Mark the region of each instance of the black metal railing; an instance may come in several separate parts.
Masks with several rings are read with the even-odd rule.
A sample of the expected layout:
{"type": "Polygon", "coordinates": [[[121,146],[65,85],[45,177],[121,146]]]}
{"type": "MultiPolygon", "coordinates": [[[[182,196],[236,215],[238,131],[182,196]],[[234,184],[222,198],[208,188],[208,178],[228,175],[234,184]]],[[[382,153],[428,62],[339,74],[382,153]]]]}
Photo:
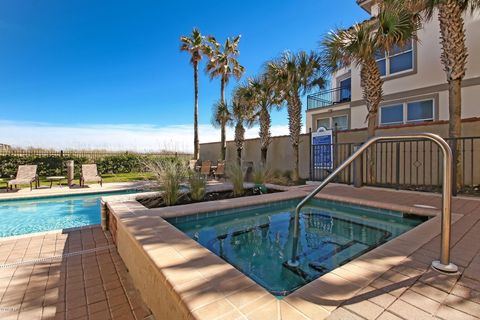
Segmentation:
{"type": "Polygon", "coordinates": [[[351,101],[351,87],[339,87],[327,90],[326,90],[313,94],[307,96],[307,110],[311,109],[328,107],[340,103],[347,102],[351,101]]]}
{"type": "MultiPolygon", "coordinates": [[[[440,191],[442,186],[442,171],[443,167],[441,150],[431,141],[421,140],[380,142],[373,146],[359,159],[360,165],[357,170],[360,170],[361,184],[366,185],[401,189],[425,191],[440,191]]],[[[458,158],[461,174],[457,176],[457,168],[454,164],[454,181],[458,176],[460,180],[455,183],[454,190],[460,193],[480,194],[480,137],[464,137],[453,140],[445,139],[452,145],[456,141],[458,153],[453,147],[454,159],[458,158]]],[[[312,146],[310,174],[312,180],[321,181],[340,164],[351,155],[359,144],[349,143],[339,143],[339,144],[312,146]],[[333,160],[329,160],[329,154],[333,154],[333,160]]],[[[354,184],[354,166],[352,165],[337,177],[336,183],[354,184]]]]}

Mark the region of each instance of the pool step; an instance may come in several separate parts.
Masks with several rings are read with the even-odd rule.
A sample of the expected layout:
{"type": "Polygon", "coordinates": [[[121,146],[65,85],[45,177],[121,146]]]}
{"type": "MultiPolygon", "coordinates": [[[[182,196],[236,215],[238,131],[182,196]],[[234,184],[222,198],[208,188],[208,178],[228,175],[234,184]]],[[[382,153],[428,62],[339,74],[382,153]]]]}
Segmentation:
{"type": "Polygon", "coordinates": [[[328,245],[332,246],[332,250],[325,254],[320,248],[311,251],[299,257],[300,263],[300,267],[293,267],[284,261],[283,266],[307,281],[310,281],[351,260],[368,251],[370,247],[353,239],[352,241],[342,245],[332,241],[325,242],[324,245],[328,245]]]}

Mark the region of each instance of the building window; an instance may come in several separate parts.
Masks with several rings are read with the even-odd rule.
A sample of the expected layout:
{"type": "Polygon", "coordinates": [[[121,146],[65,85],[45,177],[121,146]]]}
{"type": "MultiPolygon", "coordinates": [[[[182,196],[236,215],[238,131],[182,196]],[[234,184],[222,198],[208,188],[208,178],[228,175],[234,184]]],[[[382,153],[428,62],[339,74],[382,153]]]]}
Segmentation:
{"type": "Polygon", "coordinates": [[[403,108],[404,108],[403,104],[399,104],[399,105],[386,106],[381,108],[381,124],[399,124],[403,123],[404,119],[403,114],[403,108]]]}
{"type": "Polygon", "coordinates": [[[426,121],[433,120],[433,100],[426,100],[424,101],[413,102],[407,104],[407,122],[426,121]]]}
{"type": "Polygon", "coordinates": [[[414,57],[412,41],[409,41],[406,45],[402,47],[396,46],[388,53],[383,51],[377,52],[375,56],[377,63],[381,76],[387,76],[395,74],[413,70],[414,57]]]}
{"type": "Polygon", "coordinates": [[[434,103],[431,99],[429,100],[424,100],[384,106],[380,107],[380,124],[385,125],[402,124],[428,121],[432,121],[434,118],[434,103]]]}
{"type": "Polygon", "coordinates": [[[342,80],[339,82],[340,88],[340,97],[339,102],[351,101],[351,78],[347,78],[347,79],[342,80]]]}
{"type": "Polygon", "coordinates": [[[346,130],[348,129],[348,116],[346,115],[341,115],[343,116],[338,116],[325,118],[317,119],[317,129],[321,127],[328,129],[346,130]]]}
{"type": "Polygon", "coordinates": [[[327,128],[325,129],[330,129],[330,118],[321,118],[323,119],[318,119],[317,122],[317,129],[321,128],[322,127],[327,128]]]}

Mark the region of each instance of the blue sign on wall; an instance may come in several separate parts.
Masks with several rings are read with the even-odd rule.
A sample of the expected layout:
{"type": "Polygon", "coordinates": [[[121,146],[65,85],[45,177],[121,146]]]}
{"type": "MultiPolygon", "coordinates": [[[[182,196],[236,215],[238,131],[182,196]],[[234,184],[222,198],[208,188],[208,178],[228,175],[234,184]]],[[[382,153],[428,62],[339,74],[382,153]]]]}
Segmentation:
{"type": "Polygon", "coordinates": [[[333,169],[333,149],[332,130],[325,130],[321,131],[312,133],[312,139],[313,165],[315,169],[333,169]]]}

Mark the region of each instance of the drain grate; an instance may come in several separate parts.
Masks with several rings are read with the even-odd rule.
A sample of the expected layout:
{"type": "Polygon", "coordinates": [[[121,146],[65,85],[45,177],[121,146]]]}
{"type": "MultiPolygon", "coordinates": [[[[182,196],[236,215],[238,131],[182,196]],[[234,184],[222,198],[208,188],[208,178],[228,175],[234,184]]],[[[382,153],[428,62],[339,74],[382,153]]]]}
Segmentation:
{"type": "Polygon", "coordinates": [[[0,265],[0,269],[4,269],[9,268],[21,266],[30,265],[43,262],[59,260],[70,257],[96,252],[109,249],[115,247],[115,245],[110,245],[108,246],[100,247],[69,253],[61,255],[57,255],[49,257],[35,259],[18,262],[7,264],[0,265]]]}

